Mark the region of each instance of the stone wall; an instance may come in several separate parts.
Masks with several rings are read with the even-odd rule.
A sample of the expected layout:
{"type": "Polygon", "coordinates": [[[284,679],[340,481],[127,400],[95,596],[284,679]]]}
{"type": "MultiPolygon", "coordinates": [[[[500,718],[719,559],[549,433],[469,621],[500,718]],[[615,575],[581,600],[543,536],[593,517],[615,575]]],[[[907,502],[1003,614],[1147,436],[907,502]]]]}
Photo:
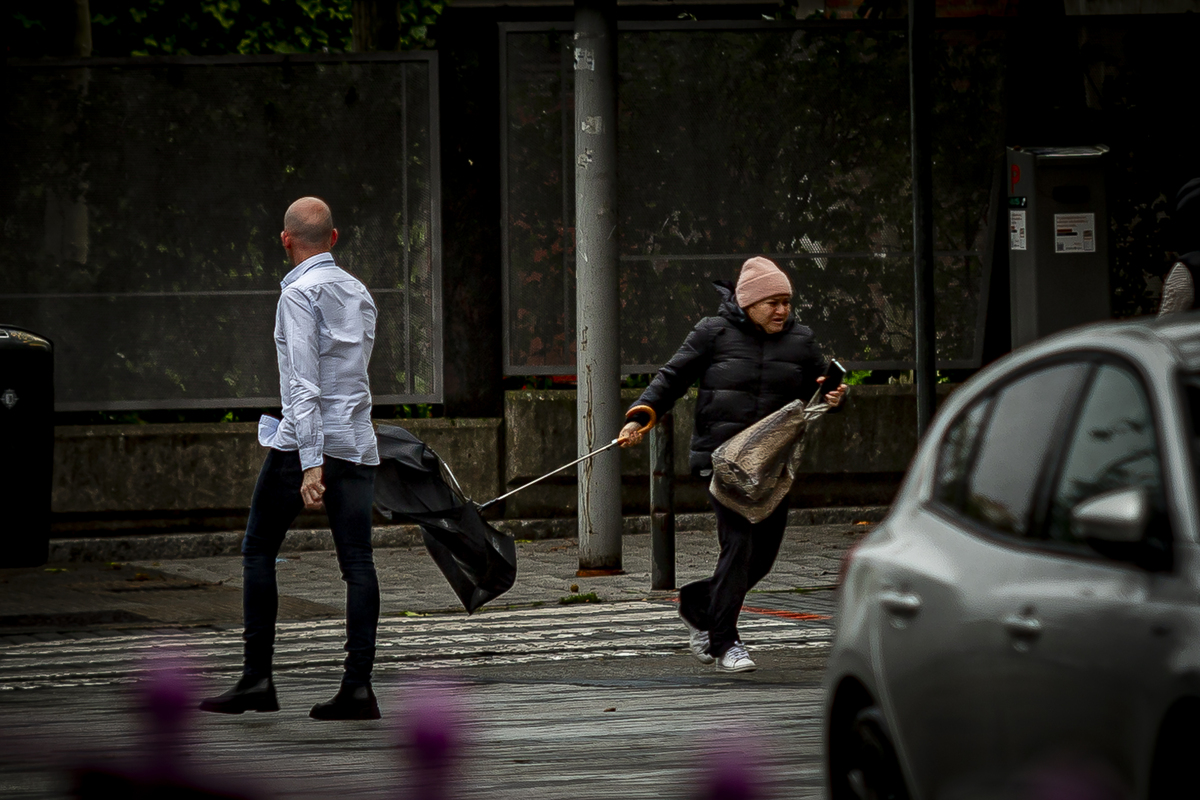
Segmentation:
{"type": "MultiPolygon", "coordinates": [[[[57,428],[53,498],[56,531],[60,534],[87,529],[145,527],[192,529],[242,527],[263,455],[253,423],[181,425],[74,426],[57,428]]],[[[875,506],[889,503],[915,449],[915,397],[910,386],[854,386],[846,412],[823,419],[806,436],[801,476],[792,492],[793,507],[875,506]]],[[[504,419],[427,419],[394,421],[426,441],[448,464],[468,494],[482,503],[575,459],[575,395],[574,391],[507,392],[504,419]]],[[[577,502],[574,467],[504,502],[503,516],[512,520],[572,516],[577,502]]],[[[685,473],[695,400],[694,393],[676,406],[677,511],[706,510],[705,483],[685,473]]],[[[645,514],[648,507],[648,446],[621,450],[623,508],[627,514],[645,514]]],[[[325,527],[323,514],[301,519],[300,526],[325,527]]],[[[639,391],[626,389],[622,400],[632,404],[639,391]]]]}
{"type": "MultiPolygon", "coordinates": [[[[144,527],[192,529],[242,527],[265,451],[257,442],[257,425],[253,423],[84,426],[59,426],[55,433],[55,466],[52,502],[55,530],[60,533],[104,527],[115,528],[144,527]]],[[[380,424],[397,424],[409,429],[443,456],[466,491],[477,497],[490,498],[499,493],[501,448],[500,419],[412,419],[380,424]]],[[[302,517],[300,526],[325,527],[325,516],[319,514],[302,517]]]]}
{"type": "MultiPolygon", "coordinates": [[[[914,389],[909,385],[852,387],[849,404],[842,413],[822,419],[806,434],[801,473],[790,496],[794,507],[887,505],[891,500],[916,449],[916,405],[914,389]]],[[[504,432],[506,455],[503,465],[506,492],[575,458],[575,391],[556,391],[510,392],[506,395],[504,432]]],[[[573,514],[577,503],[574,468],[506,501],[505,517],[549,517],[573,514]]],[[[706,483],[687,474],[688,448],[694,419],[695,389],[675,407],[676,509],[682,512],[707,509],[706,483]]],[[[641,447],[621,450],[622,502],[625,513],[644,513],[648,506],[648,442],[641,447]]],[[[632,405],[641,391],[623,390],[622,402],[632,405]]],[[[939,399],[951,391],[949,384],[939,388],[939,399]]]]}

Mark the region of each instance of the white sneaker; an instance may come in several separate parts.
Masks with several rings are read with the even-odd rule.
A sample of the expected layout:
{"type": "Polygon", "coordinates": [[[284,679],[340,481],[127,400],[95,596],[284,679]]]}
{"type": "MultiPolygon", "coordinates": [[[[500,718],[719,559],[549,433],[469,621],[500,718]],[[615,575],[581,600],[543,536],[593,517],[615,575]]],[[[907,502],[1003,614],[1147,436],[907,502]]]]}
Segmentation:
{"type": "Polygon", "coordinates": [[[707,652],[710,644],[709,632],[698,629],[685,619],[681,613],[680,617],[689,633],[689,649],[692,655],[703,664],[711,664],[717,659],[707,652]]]}
{"type": "Polygon", "coordinates": [[[750,658],[744,645],[740,642],[735,642],[716,662],[717,671],[733,673],[753,671],[758,667],[750,658]]]}

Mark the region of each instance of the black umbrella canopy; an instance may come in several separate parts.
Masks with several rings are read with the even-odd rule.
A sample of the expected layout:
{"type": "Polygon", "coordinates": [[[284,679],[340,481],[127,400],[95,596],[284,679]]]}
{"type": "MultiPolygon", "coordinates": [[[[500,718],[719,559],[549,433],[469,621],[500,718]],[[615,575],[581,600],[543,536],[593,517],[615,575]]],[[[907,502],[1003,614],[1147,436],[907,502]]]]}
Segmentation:
{"type": "Polygon", "coordinates": [[[449,471],[434,451],[406,429],[395,426],[378,426],[377,431],[380,460],[375,485],[375,505],[387,516],[418,524],[422,529],[426,548],[469,614],[513,586],[516,575],[516,549],[512,537],[498,531],[482,519],[475,504],[464,497],[449,471]]]}

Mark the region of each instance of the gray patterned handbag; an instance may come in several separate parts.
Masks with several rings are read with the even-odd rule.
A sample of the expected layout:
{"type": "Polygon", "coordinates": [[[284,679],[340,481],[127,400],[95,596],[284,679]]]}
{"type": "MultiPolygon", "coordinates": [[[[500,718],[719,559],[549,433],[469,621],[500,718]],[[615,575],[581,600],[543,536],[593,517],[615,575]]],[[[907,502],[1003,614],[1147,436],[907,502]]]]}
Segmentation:
{"type": "Polygon", "coordinates": [[[800,399],[792,402],[739,433],[718,447],[712,454],[713,474],[710,491],[722,505],[742,515],[754,524],[766,519],[778,506],[791,487],[799,464],[802,438],[809,424],[831,408],[817,395],[805,405],[800,399]]]}

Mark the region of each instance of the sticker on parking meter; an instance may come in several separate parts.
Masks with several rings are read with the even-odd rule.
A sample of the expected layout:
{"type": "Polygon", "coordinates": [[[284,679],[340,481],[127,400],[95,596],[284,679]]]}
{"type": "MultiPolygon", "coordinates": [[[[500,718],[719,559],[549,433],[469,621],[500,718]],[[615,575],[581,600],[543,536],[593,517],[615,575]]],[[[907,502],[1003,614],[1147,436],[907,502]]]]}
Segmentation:
{"type": "Polygon", "coordinates": [[[1081,214],[1054,214],[1055,234],[1055,252],[1060,253],[1087,253],[1095,251],[1095,217],[1093,213],[1081,214]]]}
{"type": "Polygon", "coordinates": [[[1018,250],[1022,251],[1027,250],[1027,239],[1026,210],[1010,209],[1010,249],[1015,251],[1018,250]]]}

